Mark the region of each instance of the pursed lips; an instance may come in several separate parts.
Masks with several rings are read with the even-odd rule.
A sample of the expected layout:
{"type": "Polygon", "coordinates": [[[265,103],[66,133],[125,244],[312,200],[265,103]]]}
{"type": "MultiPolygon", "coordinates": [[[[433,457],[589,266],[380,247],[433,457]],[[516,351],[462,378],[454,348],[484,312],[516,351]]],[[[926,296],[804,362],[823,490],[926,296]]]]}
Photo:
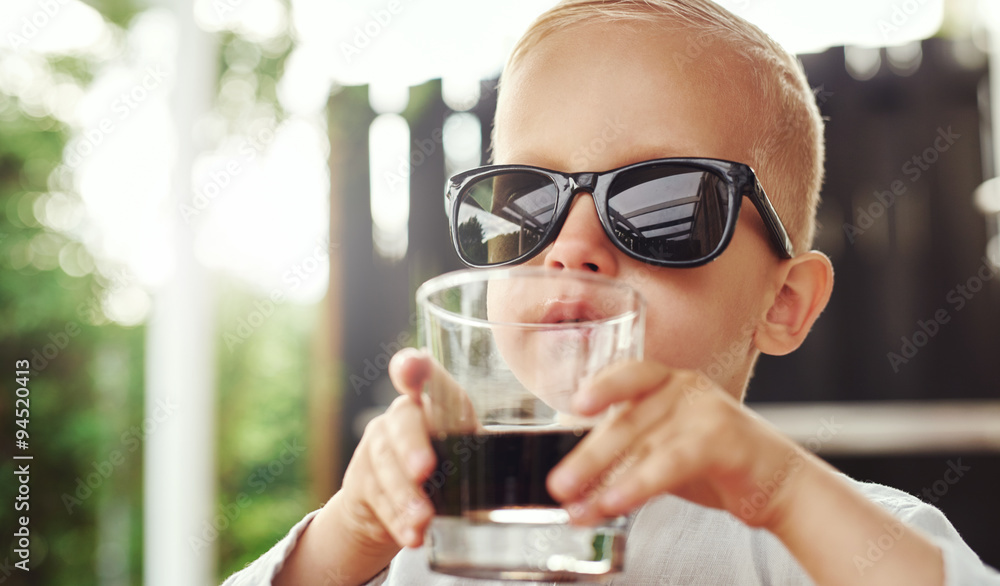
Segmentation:
{"type": "Polygon", "coordinates": [[[552,299],[543,303],[544,310],[541,319],[536,323],[552,324],[575,323],[599,320],[605,316],[585,300],[566,300],[552,299]]]}

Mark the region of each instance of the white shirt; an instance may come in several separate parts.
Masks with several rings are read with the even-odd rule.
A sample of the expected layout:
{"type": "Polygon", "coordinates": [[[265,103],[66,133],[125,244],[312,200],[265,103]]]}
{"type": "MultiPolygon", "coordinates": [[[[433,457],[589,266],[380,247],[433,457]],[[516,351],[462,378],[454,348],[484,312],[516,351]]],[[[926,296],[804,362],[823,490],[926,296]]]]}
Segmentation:
{"type": "MultiPolygon", "coordinates": [[[[627,538],[625,571],[612,579],[609,584],[746,586],[761,585],[809,585],[813,583],[779,540],[766,530],[750,528],[726,512],[697,505],[673,496],[663,496],[652,500],[637,511],[627,538]]],[[[983,564],[939,510],[902,491],[880,485],[849,480],[857,490],[901,521],[923,531],[943,552],[947,586],[1000,586],[1000,574],[983,564]]],[[[424,549],[402,549],[385,569],[371,580],[368,584],[394,586],[418,585],[455,586],[459,585],[482,586],[505,584],[501,582],[465,579],[430,572],[424,549]]],[[[268,586],[316,511],[308,515],[269,551],[246,568],[227,579],[223,586],[268,586]]],[[[872,542],[855,554],[851,559],[860,575],[880,559],[884,547],[890,549],[891,534],[880,543],[872,542]]],[[[317,586],[340,586],[335,573],[317,580],[317,586]]]]}

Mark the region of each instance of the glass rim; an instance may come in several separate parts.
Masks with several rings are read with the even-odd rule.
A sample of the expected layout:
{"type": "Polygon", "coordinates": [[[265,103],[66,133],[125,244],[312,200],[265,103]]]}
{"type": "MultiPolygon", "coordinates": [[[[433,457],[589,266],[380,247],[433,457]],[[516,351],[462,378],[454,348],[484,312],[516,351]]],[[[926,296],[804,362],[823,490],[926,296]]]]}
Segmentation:
{"type": "Polygon", "coordinates": [[[624,281],[595,273],[573,269],[558,269],[542,267],[505,266],[490,268],[467,268],[444,273],[427,280],[417,288],[415,296],[418,311],[426,311],[439,317],[446,317],[459,324],[492,327],[508,327],[529,330],[549,331],[554,330],[567,330],[616,324],[636,319],[641,320],[645,318],[646,301],[643,295],[636,289],[624,281]],[[464,315],[443,308],[439,305],[430,302],[430,296],[434,293],[447,289],[476,282],[485,282],[493,278],[570,278],[593,282],[599,285],[620,290],[632,297],[634,301],[633,308],[607,317],[576,322],[556,323],[541,323],[498,321],[464,315]]]}

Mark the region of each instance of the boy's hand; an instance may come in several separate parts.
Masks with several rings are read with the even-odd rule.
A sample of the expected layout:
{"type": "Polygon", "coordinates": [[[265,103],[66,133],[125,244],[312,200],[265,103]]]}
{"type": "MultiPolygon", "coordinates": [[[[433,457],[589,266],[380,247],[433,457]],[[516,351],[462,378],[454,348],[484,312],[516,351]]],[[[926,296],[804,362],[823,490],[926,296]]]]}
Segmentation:
{"type": "Polygon", "coordinates": [[[818,585],[942,584],[944,580],[941,552],[918,531],[906,526],[847,485],[829,465],[792,442],[702,375],[650,362],[629,362],[608,367],[574,397],[574,408],[582,415],[594,415],[613,405],[613,409],[551,473],[547,481],[551,495],[564,504],[577,524],[627,513],[658,494],[670,493],[699,504],[725,510],[751,526],[764,527],[778,537],[818,585]],[[886,530],[892,531],[893,545],[877,564],[861,573],[853,561],[875,540],[884,539],[886,530]]]}
{"type": "Polygon", "coordinates": [[[726,510],[750,525],[767,527],[777,522],[807,455],[788,439],[749,412],[739,402],[699,373],[674,369],[654,362],[624,362],[605,369],[574,396],[573,407],[583,416],[595,415],[615,404],[613,411],[549,474],[548,487],[554,497],[564,503],[576,521],[585,524],[599,518],[625,514],[658,494],[671,493],[702,505],[726,510]]]}
{"type": "Polygon", "coordinates": [[[466,406],[463,416],[472,412],[471,405],[464,393],[429,355],[419,350],[408,348],[397,353],[389,364],[389,375],[395,387],[401,394],[382,415],[375,418],[368,424],[345,474],[342,492],[354,522],[376,542],[393,543],[403,547],[415,547],[423,544],[423,534],[434,513],[432,505],[421,487],[436,466],[436,457],[429,441],[432,417],[430,406],[422,395],[424,384],[433,378],[438,386],[460,395],[466,406]]]}
{"type": "Polygon", "coordinates": [[[343,584],[365,582],[386,565],[401,547],[415,547],[423,544],[423,534],[433,515],[433,508],[421,486],[436,466],[436,458],[430,443],[430,408],[421,392],[426,381],[443,376],[435,383],[445,390],[461,394],[470,413],[471,405],[461,390],[429,355],[416,349],[408,348],[396,353],[389,365],[389,377],[400,394],[385,412],[369,423],[346,470],[341,490],[335,494],[312,522],[276,579],[275,584],[315,583],[317,577],[333,570],[343,584]]]}
{"type": "Polygon", "coordinates": [[[434,468],[435,460],[418,400],[407,394],[397,398],[382,415],[375,418],[368,424],[345,473],[342,489],[338,496],[343,497],[348,520],[375,545],[416,546],[421,543],[420,535],[433,513],[431,506],[423,494],[420,485],[434,468]]]}

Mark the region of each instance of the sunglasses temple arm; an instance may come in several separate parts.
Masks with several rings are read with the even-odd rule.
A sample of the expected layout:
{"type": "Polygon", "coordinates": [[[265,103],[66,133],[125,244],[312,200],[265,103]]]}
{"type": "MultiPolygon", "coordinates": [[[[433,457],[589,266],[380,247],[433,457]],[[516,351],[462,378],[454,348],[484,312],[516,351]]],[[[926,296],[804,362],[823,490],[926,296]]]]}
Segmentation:
{"type": "Polygon", "coordinates": [[[786,231],[774,209],[759,183],[756,184],[752,190],[750,199],[757,208],[759,213],[776,245],[784,258],[793,258],[795,254],[793,245],[786,231]]]}

